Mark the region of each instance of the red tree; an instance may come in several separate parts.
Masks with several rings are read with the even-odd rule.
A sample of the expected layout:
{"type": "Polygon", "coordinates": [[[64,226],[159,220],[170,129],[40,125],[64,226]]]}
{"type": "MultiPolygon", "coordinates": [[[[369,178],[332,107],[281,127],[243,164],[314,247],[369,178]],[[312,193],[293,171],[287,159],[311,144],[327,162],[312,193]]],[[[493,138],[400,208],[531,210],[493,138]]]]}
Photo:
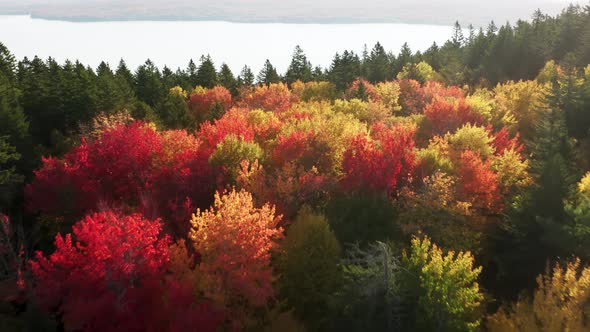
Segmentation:
{"type": "Polygon", "coordinates": [[[152,218],[161,217],[181,224],[177,229],[187,229],[188,225],[187,221],[195,207],[207,207],[211,202],[215,187],[211,169],[207,162],[209,156],[195,137],[182,131],[171,131],[160,133],[145,123],[136,122],[128,126],[122,125],[104,133],[101,138],[90,143],[84,141],[65,155],[63,160],[51,158],[43,159],[44,166],[36,172],[34,182],[26,188],[29,206],[34,211],[40,211],[48,215],[66,217],[70,222],[90,211],[96,211],[100,205],[123,207],[141,211],[152,218]]]}
{"type": "Polygon", "coordinates": [[[161,225],[159,221],[148,221],[138,214],[123,216],[108,211],[88,216],[73,226],[73,235],[56,236],[54,253],[46,257],[38,251],[35,260],[29,262],[36,281],[35,291],[43,307],[60,314],[67,330],[98,331],[172,331],[177,326],[191,325],[191,329],[214,331],[219,319],[204,305],[195,305],[189,289],[165,279],[170,258],[169,247],[170,241],[167,236],[161,236],[161,225]],[[182,304],[182,310],[173,312],[177,304],[182,304]]]}
{"type": "Polygon", "coordinates": [[[424,106],[424,92],[418,81],[409,79],[403,79],[398,81],[399,82],[400,90],[399,103],[402,108],[402,112],[405,114],[416,114],[421,113],[424,106]]]}
{"type": "Polygon", "coordinates": [[[445,86],[441,83],[436,81],[429,81],[424,84],[423,88],[423,96],[425,103],[431,102],[434,98],[438,97],[459,99],[463,99],[465,94],[462,89],[457,86],[445,86]]]}
{"type": "Polygon", "coordinates": [[[232,97],[230,91],[221,86],[216,86],[210,89],[198,89],[191,94],[189,98],[189,108],[195,117],[200,121],[208,120],[218,118],[232,107],[232,97]]]}
{"type": "Polygon", "coordinates": [[[502,199],[498,184],[498,175],[490,169],[490,161],[483,162],[479,155],[469,150],[467,150],[461,153],[458,174],[460,178],[458,192],[462,201],[471,202],[474,207],[484,209],[493,212],[499,212],[502,207],[502,199]]]}
{"type": "Polygon", "coordinates": [[[375,86],[369,82],[361,78],[358,78],[350,84],[348,88],[345,93],[347,99],[357,98],[362,99],[369,99],[373,101],[379,101],[380,99],[379,95],[376,93],[375,86]]]}
{"type": "MultiPolygon", "coordinates": [[[[519,140],[520,135],[517,133],[511,138],[509,133],[506,127],[504,127],[499,131],[492,134],[494,138],[492,143],[495,148],[495,155],[502,155],[505,150],[509,150],[513,149],[520,154],[524,150],[524,146],[519,140]]],[[[490,126],[487,130],[491,133],[493,132],[490,126]]]]}
{"type": "Polygon", "coordinates": [[[411,173],[414,162],[413,142],[414,128],[397,126],[392,128],[388,128],[381,124],[375,124],[372,129],[372,139],[363,134],[353,138],[349,148],[344,152],[343,168],[345,175],[342,182],[345,187],[350,190],[366,189],[371,190],[382,190],[391,195],[395,195],[398,188],[407,181],[411,173]]]}
{"type": "Polygon", "coordinates": [[[197,136],[201,141],[203,145],[202,148],[210,155],[219,143],[223,141],[227,136],[232,135],[240,137],[245,141],[252,141],[255,137],[255,131],[253,127],[248,125],[248,118],[249,110],[244,108],[232,108],[221,118],[211,123],[204,123],[197,132],[197,136]]]}
{"type": "Polygon", "coordinates": [[[426,106],[423,113],[431,125],[433,134],[438,135],[443,135],[448,132],[452,132],[467,123],[476,124],[480,124],[483,120],[482,116],[472,111],[463,98],[458,99],[450,98],[434,97],[431,103],[426,106]]]}
{"type": "Polygon", "coordinates": [[[289,110],[289,109],[293,103],[298,101],[298,97],[290,91],[285,83],[273,83],[273,84],[257,86],[252,90],[247,90],[243,96],[240,105],[250,109],[259,109],[279,113],[289,110]]]}

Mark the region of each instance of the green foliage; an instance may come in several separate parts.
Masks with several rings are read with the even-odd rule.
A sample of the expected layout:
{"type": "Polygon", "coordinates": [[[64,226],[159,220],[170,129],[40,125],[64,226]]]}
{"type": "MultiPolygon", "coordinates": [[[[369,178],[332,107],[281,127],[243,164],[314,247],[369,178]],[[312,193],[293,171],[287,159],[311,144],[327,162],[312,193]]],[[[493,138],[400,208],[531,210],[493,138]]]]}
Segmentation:
{"type": "Polygon", "coordinates": [[[228,135],[223,141],[218,144],[209,159],[209,163],[214,166],[223,168],[228,174],[230,178],[230,181],[234,181],[237,177],[240,167],[240,163],[244,160],[251,162],[263,159],[263,151],[257,143],[244,141],[243,138],[232,135],[228,135]]]}
{"type": "Polygon", "coordinates": [[[280,274],[279,282],[281,293],[287,300],[288,306],[293,308],[295,315],[305,322],[309,330],[326,330],[331,313],[334,309],[334,294],[341,285],[341,272],[339,267],[340,253],[340,246],[334,234],[331,230],[324,216],[313,213],[310,209],[304,208],[299,213],[292,226],[288,228],[287,235],[282,245],[282,251],[278,263],[278,270],[280,274]]]}
{"type": "Polygon", "coordinates": [[[326,215],[332,228],[339,240],[341,244],[349,244],[357,242],[362,246],[366,245],[377,240],[383,240],[394,239],[400,235],[396,221],[397,213],[392,203],[386,194],[370,193],[354,193],[338,195],[331,200],[326,207],[326,215]]]}
{"type": "Polygon", "coordinates": [[[365,249],[361,249],[356,245],[347,250],[346,256],[343,262],[343,272],[346,282],[340,293],[340,311],[335,324],[335,330],[344,331],[394,331],[401,330],[404,317],[403,308],[401,301],[404,290],[400,288],[400,282],[401,266],[390,245],[382,242],[374,242],[365,249]]]}
{"type": "Polygon", "coordinates": [[[205,88],[213,88],[218,82],[217,73],[213,62],[210,56],[201,56],[201,63],[197,70],[195,80],[196,78],[196,86],[201,86],[205,88]]]}
{"type": "Polygon", "coordinates": [[[220,71],[217,76],[218,80],[218,83],[227,89],[231,92],[232,96],[236,96],[238,94],[237,85],[237,80],[234,76],[232,72],[227,64],[223,63],[221,67],[220,71]]]}
{"type": "Polygon", "coordinates": [[[440,77],[429,64],[423,61],[416,63],[411,63],[404,65],[402,71],[397,74],[397,79],[412,79],[417,81],[423,84],[428,81],[436,80],[440,77]]]}
{"type": "Polygon", "coordinates": [[[281,80],[277,72],[275,67],[271,64],[269,60],[267,59],[257,78],[257,83],[262,84],[266,84],[277,83],[281,80]]]}
{"type": "Polygon", "coordinates": [[[448,134],[448,140],[453,150],[460,152],[466,150],[470,150],[479,154],[484,160],[489,157],[494,153],[494,149],[491,144],[493,139],[485,128],[471,125],[472,124],[467,124],[462,127],[452,134],[448,134]]]}
{"type": "Polygon", "coordinates": [[[187,99],[186,93],[178,86],[170,89],[168,94],[162,103],[157,109],[158,115],[165,128],[172,129],[186,129],[191,128],[196,125],[196,120],[190,112],[188,106],[186,99],[187,99]]]}
{"type": "Polygon", "coordinates": [[[414,331],[476,331],[480,325],[480,321],[478,309],[484,296],[480,291],[477,281],[478,277],[481,272],[481,267],[474,267],[474,259],[470,252],[461,252],[457,253],[450,251],[446,254],[427,238],[423,239],[413,238],[410,252],[405,252],[402,258],[402,264],[407,271],[401,285],[409,292],[406,299],[416,305],[411,315],[415,318],[415,327],[410,329],[414,331]]]}
{"type": "Polygon", "coordinates": [[[312,67],[306,56],[303,51],[299,45],[297,45],[294,50],[291,62],[285,74],[285,78],[286,82],[290,84],[298,80],[305,82],[312,81],[312,67]]]}

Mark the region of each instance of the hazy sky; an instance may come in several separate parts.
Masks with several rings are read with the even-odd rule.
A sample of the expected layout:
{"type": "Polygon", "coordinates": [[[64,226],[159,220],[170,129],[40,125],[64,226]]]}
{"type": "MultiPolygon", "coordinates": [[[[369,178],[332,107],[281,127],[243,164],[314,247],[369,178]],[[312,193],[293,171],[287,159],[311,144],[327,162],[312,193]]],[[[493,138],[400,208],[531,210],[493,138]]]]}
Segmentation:
{"type": "Polygon", "coordinates": [[[181,0],[0,0],[0,14],[29,13],[36,17],[72,20],[218,20],[240,22],[327,23],[394,22],[450,25],[456,20],[466,25],[471,23],[477,26],[485,25],[492,20],[498,23],[520,19],[529,19],[537,7],[550,14],[556,14],[572,1],[566,0],[364,0],[181,0]]]}

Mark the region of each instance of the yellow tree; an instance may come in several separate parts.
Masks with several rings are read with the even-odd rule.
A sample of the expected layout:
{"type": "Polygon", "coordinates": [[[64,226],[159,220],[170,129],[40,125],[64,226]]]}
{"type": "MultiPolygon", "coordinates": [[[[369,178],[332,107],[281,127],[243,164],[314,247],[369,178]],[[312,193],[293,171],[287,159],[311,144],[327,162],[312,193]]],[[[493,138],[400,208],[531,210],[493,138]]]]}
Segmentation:
{"type": "Polygon", "coordinates": [[[525,332],[581,332],[590,330],[588,309],[590,309],[590,268],[586,267],[582,268],[579,258],[563,267],[558,264],[553,268],[552,274],[548,272],[537,277],[538,288],[531,299],[521,299],[508,308],[502,308],[495,314],[488,318],[488,328],[490,332],[502,332],[506,331],[525,332]]]}
{"type": "Polygon", "coordinates": [[[200,262],[195,273],[199,274],[199,289],[205,297],[226,308],[236,327],[247,324],[255,309],[263,307],[273,295],[272,281],[273,283],[272,269],[270,265],[271,252],[276,240],[282,236],[282,229],[276,227],[281,218],[275,215],[274,207],[267,204],[260,208],[255,208],[251,194],[245,191],[232,191],[222,195],[216,192],[214,204],[209,210],[203,211],[197,210],[191,221],[192,227],[189,234],[195,250],[200,256],[200,262]]]}

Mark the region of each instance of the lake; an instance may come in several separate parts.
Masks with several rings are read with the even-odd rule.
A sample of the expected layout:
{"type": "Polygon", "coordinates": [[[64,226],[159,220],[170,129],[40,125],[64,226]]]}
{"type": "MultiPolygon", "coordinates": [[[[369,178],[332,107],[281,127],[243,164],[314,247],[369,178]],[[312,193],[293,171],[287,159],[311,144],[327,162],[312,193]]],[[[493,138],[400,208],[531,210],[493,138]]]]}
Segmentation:
{"type": "Polygon", "coordinates": [[[191,57],[196,63],[202,54],[210,54],[218,67],[223,62],[227,63],[236,75],[246,63],[257,73],[267,57],[280,72],[284,72],[289,64],[294,46],[300,45],[313,65],[329,67],[335,53],[346,49],[361,53],[365,44],[371,49],[378,40],[387,51],[393,51],[396,55],[403,43],[407,42],[413,51],[427,49],[434,41],[441,45],[452,35],[451,26],[407,24],[315,24],[235,23],[215,21],[133,21],[111,22],[70,22],[46,20],[20,16],[0,16],[0,39],[18,59],[37,55],[43,58],[52,57],[61,63],[66,59],[79,60],[83,63],[95,67],[103,60],[115,67],[122,57],[131,68],[135,68],[149,58],[161,68],[166,65],[173,69],[186,67],[191,57]]]}

